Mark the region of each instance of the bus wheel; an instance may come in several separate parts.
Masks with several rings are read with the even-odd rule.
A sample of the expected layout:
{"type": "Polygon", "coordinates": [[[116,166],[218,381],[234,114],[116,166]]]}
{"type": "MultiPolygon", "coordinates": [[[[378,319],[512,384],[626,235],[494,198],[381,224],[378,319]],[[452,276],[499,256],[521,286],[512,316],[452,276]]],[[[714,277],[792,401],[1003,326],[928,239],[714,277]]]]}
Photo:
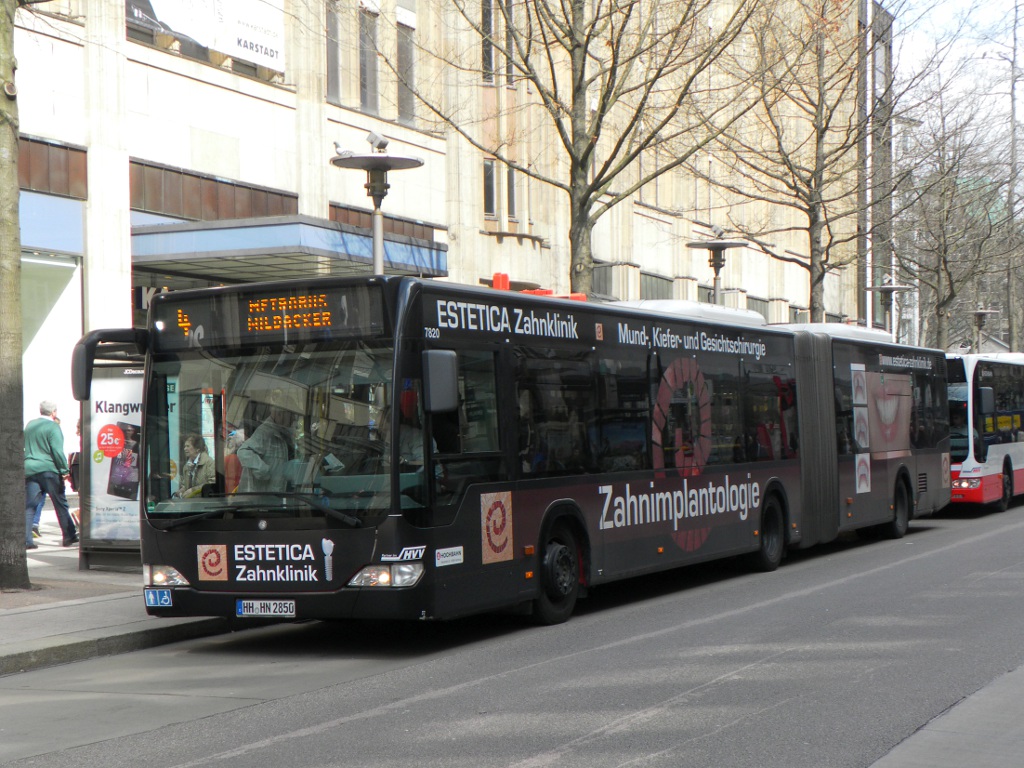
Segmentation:
{"type": "Polygon", "coordinates": [[[995,509],[999,512],[1006,511],[1010,505],[1013,493],[1013,481],[1012,468],[1008,463],[1003,466],[1001,483],[1002,491],[1000,499],[994,503],[995,509]]]}
{"type": "Polygon", "coordinates": [[[895,489],[893,506],[894,510],[894,516],[892,521],[882,526],[882,530],[887,538],[894,539],[900,539],[905,535],[909,527],[910,511],[910,497],[905,482],[898,482],[895,489]]]}
{"type": "Polygon", "coordinates": [[[770,572],[776,570],[781,562],[785,546],[784,521],[782,507],[776,496],[772,495],[766,499],[761,516],[760,541],[759,549],[753,553],[752,560],[754,567],[763,572],[770,572]]]}
{"type": "Polygon", "coordinates": [[[568,526],[557,522],[552,528],[543,546],[543,560],[541,566],[541,593],[534,603],[534,614],[539,623],[549,625],[565,622],[572,614],[579,592],[579,553],[576,540],[568,526]]]}

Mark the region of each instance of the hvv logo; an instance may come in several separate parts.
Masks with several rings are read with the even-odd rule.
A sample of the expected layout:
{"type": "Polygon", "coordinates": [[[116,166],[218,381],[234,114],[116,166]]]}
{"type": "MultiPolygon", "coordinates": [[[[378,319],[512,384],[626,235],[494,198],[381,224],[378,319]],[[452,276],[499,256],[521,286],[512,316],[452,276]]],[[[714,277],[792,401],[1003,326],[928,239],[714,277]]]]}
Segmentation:
{"type": "Polygon", "coordinates": [[[425,546],[417,547],[406,547],[397,555],[381,555],[381,562],[417,561],[423,558],[425,551],[425,546]]]}

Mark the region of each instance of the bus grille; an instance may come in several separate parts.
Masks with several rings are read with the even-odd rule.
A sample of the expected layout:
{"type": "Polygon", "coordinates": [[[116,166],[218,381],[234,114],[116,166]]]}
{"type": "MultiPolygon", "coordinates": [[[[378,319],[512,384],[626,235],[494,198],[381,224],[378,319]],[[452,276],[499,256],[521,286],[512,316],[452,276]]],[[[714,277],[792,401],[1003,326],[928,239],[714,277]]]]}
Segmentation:
{"type": "Polygon", "coordinates": [[[925,472],[918,475],[917,489],[919,494],[927,493],[928,487],[928,476],[925,472]]]}

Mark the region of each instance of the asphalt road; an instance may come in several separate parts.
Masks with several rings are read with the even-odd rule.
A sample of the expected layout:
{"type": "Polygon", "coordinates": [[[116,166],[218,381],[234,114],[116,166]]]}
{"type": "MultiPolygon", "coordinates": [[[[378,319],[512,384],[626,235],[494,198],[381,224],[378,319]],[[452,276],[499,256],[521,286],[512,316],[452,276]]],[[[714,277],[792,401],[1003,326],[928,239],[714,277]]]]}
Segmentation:
{"type": "Polygon", "coordinates": [[[1001,514],[945,516],[915,522],[905,540],[864,543],[853,538],[816,550],[792,554],[776,574],[754,574],[735,562],[697,567],[596,590],[567,625],[534,628],[515,616],[490,616],[447,624],[296,624],[266,628],[12,676],[0,680],[0,764],[39,766],[182,768],[368,766],[564,768],[727,766],[734,768],[867,767],[928,721],[1003,673],[1024,664],[1024,507],[1001,514]]]}

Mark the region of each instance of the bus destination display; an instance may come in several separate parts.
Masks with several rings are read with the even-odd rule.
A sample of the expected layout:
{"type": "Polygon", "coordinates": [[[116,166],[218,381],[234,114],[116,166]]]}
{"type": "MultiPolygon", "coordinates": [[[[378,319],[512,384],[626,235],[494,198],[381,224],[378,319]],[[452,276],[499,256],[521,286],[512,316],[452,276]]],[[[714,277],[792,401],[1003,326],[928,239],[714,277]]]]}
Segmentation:
{"type": "Polygon", "coordinates": [[[322,338],[380,334],[384,329],[382,298],[376,286],[335,286],[312,290],[275,293],[271,290],[227,292],[201,298],[168,296],[154,304],[154,327],[160,348],[166,350],[287,341],[294,342],[322,338]]]}
{"type": "Polygon", "coordinates": [[[248,301],[246,317],[246,333],[261,333],[267,331],[280,331],[284,329],[305,329],[332,328],[332,313],[326,292],[293,296],[253,298],[248,301]]]}

